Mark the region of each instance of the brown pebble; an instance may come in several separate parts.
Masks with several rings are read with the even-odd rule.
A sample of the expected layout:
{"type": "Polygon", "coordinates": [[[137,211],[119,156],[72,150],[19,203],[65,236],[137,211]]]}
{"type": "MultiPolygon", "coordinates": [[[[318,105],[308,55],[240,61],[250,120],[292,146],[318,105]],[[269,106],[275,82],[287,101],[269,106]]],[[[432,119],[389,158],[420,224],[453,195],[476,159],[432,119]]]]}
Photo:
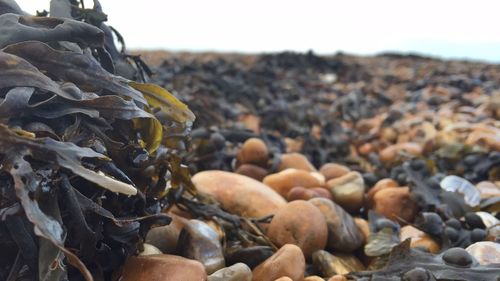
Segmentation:
{"type": "Polygon", "coordinates": [[[242,164],[237,168],[235,172],[238,174],[244,175],[259,181],[262,181],[264,177],[268,174],[267,170],[259,166],[252,164],[242,164]]]}
{"type": "Polygon", "coordinates": [[[269,159],[269,152],[267,147],[265,143],[261,139],[255,138],[250,138],[245,141],[237,155],[237,159],[240,164],[254,164],[262,167],[266,167],[269,159]]]}
{"type": "Polygon", "coordinates": [[[369,225],[368,221],[362,218],[356,217],[355,216],[354,221],[355,223],[358,227],[363,236],[363,244],[365,244],[368,240],[368,239],[370,232],[369,225]]]}
{"type": "Polygon", "coordinates": [[[358,212],[362,206],[364,201],[364,192],[365,190],[364,181],[360,173],[356,172],[350,172],[342,176],[329,180],[326,185],[332,194],[333,201],[334,201],[341,206],[346,210],[350,212],[358,212]]]}
{"type": "Polygon", "coordinates": [[[293,244],[299,246],[306,258],[309,258],[313,252],[322,249],[326,246],[328,235],[327,225],[324,217],[320,210],[310,203],[302,200],[296,200],[289,203],[278,211],[273,218],[268,228],[267,235],[278,247],[287,244],[293,244]]]}
{"type": "Polygon", "coordinates": [[[373,206],[373,198],[376,193],[381,190],[388,187],[397,187],[400,185],[394,180],[389,178],[385,178],[380,180],[366,193],[367,203],[369,207],[373,206]]]}
{"type": "Polygon", "coordinates": [[[278,173],[268,175],[263,179],[263,183],[269,186],[285,198],[288,193],[293,187],[301,186],[306,188],[322,186],[321,180],[316,177],[309,172],[301,170],[291,168],[282,171],[278,173]]]}
{"type": "Polygon", "coordinates": [[[408,142],[404,142],[389,146],[382,150],[379,154],[380,161],[385,164],[389,164],[393,163],[399,159],[404,159],[407,157],[404,155],[413,156],[411,157],[422,155],[422,146],[416,143],[408,142]]]}
{"type": "Polygon", "coordinates": [[[327,181],[331,179],[340,177],[345,175],[350,172],[349,168],[343,165],[335,163],[325,163],[320,169],[320,173],[324,175],[326,180],[327,181]]]}
{"type": "Polygon", "coordinates": [[[426,250],[432,253],[438,253],[440,249],[439,244],[430,236],[424,232],[410,225],[406,225],[401,228],[400,235],[400,240],[401,242],[407,239],[407,238],[411,238],[410,247],[413,248],[421,248],[426,250]]]}
{"type": "Polygon", "coordinates": [[[301,200],[306,200],[306,201],[312,198],[321,197],[331,199],[331,195],[329,191],[326,189],[320,187],[316,188],[315,188],[293,187],[288,193],[286,197],[288,201],[301,200]]]}
{"type": "Polygon", "coordinates": [[[280,277],[280,278],[273,280],[276,281],[294,281],[290,278],[285,276],[284,277],[280,277]]]}
{"type": "Polygon", "coordinates": [[[133,256],[128,258],[123,268],[123,272],[120,281],[149,281],[153,280],[158,281],[184,281],[188,280],[197,281],[203,281],[207,280],[207,275],[203,266],[200,262],[173,255],[150,255],[146,256],[133,256]]]}
{"type": "Polygon", "coordinates": [[[331,277],[327,280],[330,281],[347,281],[347,278],[342,275],[335,275],[331,277]]]}
{"type": "Polygon", "coordinates": [[[294,245],[288,244],[282,247],[274,254],[259,265],[253,270],[253,281],[273,281],[281,277],[285,276],[290,278],[294,281],[302,281],[305,269],[305,258],[300,248],[294,245]]]}
{"type": "Polygon", "coordinates": [[[390,219],[395,221],[399,221],[397,217],[404,219],[405,221],[412,222],[417,212],[417,206],[416,202],[412,199],[410,191],[408,187],[389,187],[391,188],[386,188],[379,191],[374,195],[374,210],[378,213],[390,219]]]}
{"type": "Polygon", "coordinates": [[[280,163],[277,168],[278,171],[282,171],[291,168],[310,172],[317,171],[315,167],[311,164],[307,157],[302,154],[298,153],[286,153],[282,155],[281,156],[280,163]]]}
{"type": "Polygon", "coordinates": [[[324,281],[324,279],[322,277],[315,275],[311,276],[308,276],[303,279],[303,281],[324,281]]]}

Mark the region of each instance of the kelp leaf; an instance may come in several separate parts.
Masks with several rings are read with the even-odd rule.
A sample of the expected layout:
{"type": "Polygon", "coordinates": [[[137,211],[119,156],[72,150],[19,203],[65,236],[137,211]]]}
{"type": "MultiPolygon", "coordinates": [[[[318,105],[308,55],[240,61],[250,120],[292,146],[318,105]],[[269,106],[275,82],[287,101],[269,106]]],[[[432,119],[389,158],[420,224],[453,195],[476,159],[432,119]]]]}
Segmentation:
{"type": "Polygon", "coordinates": [[[32,139],[20,136],[15,133],[6,126],[0,123],[0,151],[6,155],[13,150],[21,151],[27,149],[32,157],[40,161],[47,161],[54,162],[91,182],[111,191],[121,193],[127,195],[136,195],[137,189],[130,184],[124,183],[107,176],[102,173],[97,173],[86,168],[81,165],[81,158],[97,158],[103,160],[109,160],[105,156],[90,149],[85,147],[79,147],[72,143],[62,142],[47,138],[32,139]]]}
{"type": "MultiPolygon", "coordinates": [[[[106,71],[93,57],[83,54],[67,51],[59,51],[52,48],[45,43],[32,41],[10,45],[2,50],[6,52],[22,58],[28,61],[37,68],[50,74],[60,80],[74,83],[82,90],[95,92],[105,90],[121,96],[130,98],[142,104],[147,104],[142,94],[138,91],[127,85],[125,79],[114,75],[106,71]]],[[[15,85],[18,86],[28,86],[26,85],[15,85]]]]}
{"type": "Polygon", "coordinates": [[[148,152],[151,153],[155,152],[159,147],[161,143],[163,134],[163,128],[160,122],[155,118],[150,118],[148,119],[142,118],[138,119],[134,119],[133,122],[135,130],[141,132],[142,139],[145,143],[145,147],[148,152]]]}
{"type": "Polygon", "coordinates": [[[21,42],[34,40],[43,42],[64,41],[73,42],[94,47],[101,47],[104,43],[104,32],[98,28],[89,24],[75,20],[49,17],[40,17],[8,13],[0,16],[0,48],[13,44],[21,42]]]}
{"type": "Polygon", "coordinates": [[[193,123],[195,119],[195,115],[188,107],[188,106],[180,101],[173,95],[165,89],[159,86],[154,84],[144,83],[139,83],[131,81],[129,84],[133,88],[142,92],[148,103],[152,108],[159,108],[162,113],[169,117],[173,120],[180,123],[193,123]]]}

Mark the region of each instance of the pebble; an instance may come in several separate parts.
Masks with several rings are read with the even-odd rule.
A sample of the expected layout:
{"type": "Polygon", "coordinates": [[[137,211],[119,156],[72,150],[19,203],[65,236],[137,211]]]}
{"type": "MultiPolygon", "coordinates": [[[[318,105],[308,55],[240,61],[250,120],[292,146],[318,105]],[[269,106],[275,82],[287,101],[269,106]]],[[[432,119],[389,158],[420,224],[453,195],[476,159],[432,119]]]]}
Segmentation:
{"type": "Polygon", "coordinates": [[[325,247],[327,242],[328,236],[327,224],[323,215],[313,204],[303,200],[296,200],[289,203],[278,211],[273,218],[268,228],[267,235],[276,246],[282,246],[286,244],[293,244],[299,246],[307,259],[313,254],[312,253],[325,247]]]}
{"type": "Polygon", "coordinates": [[[327,181],[331,179],[337,178],[345,175],[350,172],[349,168],[343,165],[335,163],[325,163],[320,169],[320,173],[324,175],[327,181]]]}
{"type": "Polygon", "coordinates": [[[155,227],[149,230],[146,236],[145,242],[150,244],[154,246],[164,253],[169,254],[174,253],[177,246],[177,242],[180,232],[182,228],[175,224],[175,218],[171,224],[165,226],[155,227]]]}
{"type": "Polygon", "coordinates": [[[315,267],[321,274],[323,276],[329,277],[338,274],[346,274],[350,272],[361,271],[365,269],[363,265],[359,259],[355,256],[351,254],[339,254],[341,253],[332,254],[328,252],[323,250],[319,250],[314,253],[312,257],[313,259],[313,264],[315,267]]]}
{"type": "Polygon", "coordinates": [[[190,220],[181,231],[178,242],[177,252],[183,256],[188,258],[197,260],[203,264],[208,274],[210,274],[224,267],[225,263],[222,246],[217,233],[205,223],[199,220],[190,220]]]}
{"type": "Polygon", "coordinates": [[[440,249],[440,245],[429,235],[422,231],[410,225],[406,225],[401,228],[400,233],[400,240],[401,242],[407,239],[407,238],[411,238],[410,247],[413,248],[421,248],[431,253],[438,253],[440,249]]]}
{"type": "Polygon", "coordinates": [[[266,167],[269,159],[269,152],[267,146],[263,140],[256,138],[250,138],[244,142],[241,149],[237,154],[237,159],[239,164],[254,164],[262,167],[266,167]]]}
{"type": "Polygon", "coordinates": [[[398,216],[406,221],[412,222],[417,212],[417,204],[411,197],[410,191],[408,187],[389,187],[391,188],[386,188],[379,191],[374,195],[374,205],[373,209],[378,213],[390,219],[395,221],[399,221],[398,216]]]}
{"type": "Polygon", "coordinates": [[[311,276],[308,276],[303,279],[303,281],[324,281],[324,279],[322,277],[315,275],[311,276]]]}
{"type": "Polygon", "coordinates": [[[267,170],[263,168],[253,164],[242,164],[236,169],[235,173],[243,175],[254,179],[260,181],[262,181],[264,177],[268,174],[267,170]]]}
{"type": "Polygon", "coordinates": [[[360,173],[356,172],[349,172],[343,176],[329,180],[326,185],[332,193],[333,201],[334,201],[341,206],[346,210],[350,212],[358,212],[363,205],[364,196],[365,190],[364,182],[363,178],[360,173]]]}
{"type": "Polygon", "coordinates": [[[280,163],[277,168],[278,171],[282,171],[291,168],[310,172],[314,172],[317,171],[315,167],[312,164],[307,158],[307,157],[302,154],[298,153],[284,153],[286,154],[282,154],[280,159],[280,163]]]}
{"type": "Polygon", "coordinates": [[[373,198],[376,193],[381,190],[390,187],[397,187],[400,185],[394,180],[389,178],[385,178],[380,180],[370,189],[368,191],[366,194],[367,203],[369,207],[373,206],[373,198]]]}
{"type": "Polygon", "coordinates": [[[250,268],[246,264],[242,263],[237,263],[229,267],[223,268],[213,273],[208,277],[208,281],[252,281],[252,272],[250,268]]]}
{"type": "Polygon", "coordinates": [[[150,244],[146,243],[144,243],[143,246],[143,252],[142,250],[139,254],[139,256],[153,255],[158,254],[162,254],[162,252],[156,247],[150,244]]]}
{"type": "Polygon", "coordinates": [[[345,276],[341,275],[335,275],[331,277],[326,281],[347,281],[347,278],[345,276]]]}
{"type": "Polygon", "coordinates": [[[307,188],[316,187],[320,186],[324,183],[314,175],[309,172],[301,170],[290,168],[277,173],[271,174],[267,176],[263,179],[263,183],[269,186],[281,195],[285,197],[292,188],[299,186],[307,188]]]}
{"type": "Polygon", "coordinates": [[[482,242],[477,242],[467,247],[465,250],[471,255],[482,265],[496,264],[500,264],[500,244],[495,242],[487,241],[480,241],[482,242]]]}
{"type": "Polygon", "coordinates": [[[290,278],[294,281],[302,281],[305,268],[305,258],[300,248],[291,244],[287,244],[280,248],[276,253],[259,265],[253,270],[253,281],[273,281],[281,277],[285,276],[290,278]]]}
{"type": "Polygon", "coordinates": [[[229,265],[234,264],[240,262],[245,264],[252,269],[254,268],[265,260],[272,256],[274,253],[271,247],[267,246],[252,246],[246,248],[232,249],[226,250],[226,263],[229,265]]]}
{"type": "Polygon", "coordinates": [[[285,276],[284,277],[280,277],[280,278],[273,280],[276,281],[294,281],[290,278],[285,276]]]}
{"type": "Polygon", "coordinates": [[[278,209],[286,204],[286,200],[268,186],[251,178],[238,174],[222,171],[204,171],[196,174],[192,177],[192,181],[200,192],[206,193],[211,195],[221,204],[222,208],[231,213],[242,216],[253,217],[262,217],[276,213],[278,209]]]}
{"type": "Polygon", "coordinates": [[[408,142],[403,142],[405,143],[400,143],[389,146],[379,152],[379,158],[382,163],[389,164],[393,163],[401,159],[405,159],[409,157],[414,157],[418,156],[422,154],[422,146],[416,143],[408,142]]]}
{"type": "Polygon", "coordinates": [[[363,242],[363,235],[350,214],[345,211],[338,205],[330,200],[322,198],[313,198],[308,201],[319,209],[323,215],[326,221],[328,232],[328,237],[327,246],[341,252],[351,252],[360,247],[363,242]]]}
{"type": "Polygon", "coordinates": [[[500,197],[500,187],[495,184],[495,183],[488,181],[483,181],[476,184],[476,188],[479,190],[481,199],[485,199],[489,198],[500,197]]]}
{"type": "Polygon", "coordinates": [[[367,244],[366,243],[370,234],[370,229],[368,221],[362,218],[356,217],[355,216],[354,221],[361,233],[363,237],[363,244],[367,244]]]}
{"type": "Polygon", "coordinates": [[[122,276],[118,279],[121,281],[183,281],[189,280],[196,281],[203,281],[207,280],[207,275],[203,266],[200,262],[182,257],[173,255],[149,255],[147,256],[129,257],[123,267],[122,276]]]}
{"type": "Polygon", "coordinates": [[[326,189],[321,187],[311,188],[297,187],[293,187],[288,193],[286,197],[287,201],[302,200],[308,200],[312,198],[321,197],[325,198],[330,199],[332,198],[331,193],[326,189]]]}

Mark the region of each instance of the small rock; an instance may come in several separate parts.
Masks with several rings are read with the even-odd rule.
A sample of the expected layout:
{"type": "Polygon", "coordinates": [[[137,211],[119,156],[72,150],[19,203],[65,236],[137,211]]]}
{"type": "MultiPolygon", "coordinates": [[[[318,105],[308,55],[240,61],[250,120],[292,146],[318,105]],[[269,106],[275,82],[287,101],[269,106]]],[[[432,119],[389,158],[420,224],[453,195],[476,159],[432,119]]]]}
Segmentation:
{"type": "Polygon", "coordinates": [[[369,207],[373,207],[373,198],[376,193],[381,190],[390,187],[397,187],[400,185],[394,180],[389,178],[386,178],[379,180],[366,194],[367,203],[369,207]]]}
{"type": "Polygon", "coordinates": [[[148,232],[146,236],[145,242],[150,244],[158,248],[162,252],[168,254],[174,253],[177,245],[177,241],[181,230],[184,224],[179,223],[173,215],[173,221],[168,225],[157,227],[151,228],[148,232]]]}
{"type": "Polygon", "coordinates": [[[324,279],[322,277],[315,275],[311,276],[308,276],[303,279],[303,281],[324,281],[324,279]]]}
{"type": "Polygon", "coordinates": [[[500,244],[494,242],[488,241],[480,241],[482,242],[477,242],[467,247],[466,251],[471,255],[482,265],[496,264],[500,264],[500,244]]]}
{"type": "Polygon", "coordinates": [[[341,206],[346,210],[350,212],[358,212],[363,204],[365,188],[363,178],[360,173],[356,172],[350,172],[343,176],[329,180],[326,185],[332,193],[333,201],[334,201],[341,206]]]}
{"type": "Polygon", "coordinates": [[[252,281],[252,272],[250,268],[246,264],[242,263],[238,263],[229,267],[223,268],[215,272],[208,277],[208,281],[252,281]]]}
{"type": "Polygon", "coordinates": [[[355,224],[357,225],[359,230],[361,231],[363,238],[363,244],[367,244],[366,243],[370,234],[370,230],[368,221],[362,218],[356,217],[354,219],[355,224]]]}
{"type": "Polygon", "coordinates": [[[341,275],[335,275],[331,277],[326,281],[347,281],[347,278],[345,276],[341,275]]]}
{"type": "Polygon", "coordinates": [[[278,209],[286,204],[286,200],[269,187],[251,178],[238,174],[222,171],[204,171],[196,174],[192,177],[192,181],[200,192],[207,193],[211,195],[221,204],[222,208],[229,212],[242,216],[253,217],[263,217],[275,213],[278,209]]]}
{"type": "Polygon", "coordinates": [[[335,163],[325,163],[320,169],[320,173],[324,175],[326,180],[326,181],[343,176],[350,172],[350,169],[346,166],[335,163]]]}
{"type": "Polygon", "coordinates": [[[203,281],[207,280],[207,275],[203,266],[200,262],[173,255],[150,255],[146,256],[141,256],[137,257],[133,256],[128,258],[123,267],[123,271],[120,281],[149,281],[153,280],[158,281],[184,281],[188,280],[199,281],[203,281]]]}
{"type": "Polygon", "coordinates": [[[156,247],[150,244],[144,243],[143,246],[143,251],[140,252],[139,255],[140,256],[154,255],[158,254],[162,254],[162,252],[156,247]]]}
{"type": "Polygon", "coordinates": [[[267,170],[263,168],[253,164],[242,164],[237,168],[235,172],[238,174],[244,175],[259,181],[262,181],[264,177],[268,174],[267,170]]]}
{"type": "Polygon", "coordinates": [[[397,218],[399,217],[404,219],[405,221],[412,222],[417,212],[417,206],[415,201],[411,197],[410,191],[408,187],[389,187],[391,188],[386,188],[379,191],[374,195],[374,210],[378,213],[390,219],[395,221],[399,221],[397,218]]]}
{"type": "Polygon", "coordinates": [[[360,271],[364,270],[364,266],[354,255],[350,254],[339,254],[341,253],[332,254],[328,252],[323,250],[319,250],[314,253],[312,257],[313,259],[313,265],[318,269],[322,276],[332,276],[338,274],[346,274],[352,272],[360,271]]]}
{"type": "Polygon", "coordinates": [[[281,161],[277,168],[278,171],[282,171],[291,168],[312,172],[317,171],[316,169],[305,156],[299,153],[286,153],[281,155],[281,161]]]}
{"type": "Polygon", "coordinates": [[[280,277],[280,278],[273,280],[276,281],[294,281],[290,278],[285,276],[284,277],[280,277]]]}
{"type": "Polygon", "coordinates": [[[316,250],[322,249],[326,246],[328,235],[327,225],[321,212],[313,205],[307,201],[297,200],[289,203],[278,211],[273,218],[268,228],[267,235],[276,246],[282,246],[286,244],[293,244],[299,246],[307,259],[316,250]]]}
{"type": "Polygon", "coordinates": [[[411,238],[410,248],[421,248],[431,253],[436,253],[440,251],[440,246],[431,236],[420,230],[410,225],[406,225],[401,228],[400,233],[400,240],[401,242],[407,239],[407,238],[411,238]]]}
{"type": "Polygon", "coordinates": [[[344,252],[352,252],[361,246],[363,242],[363,237],[359,229],[351,215],[342,209],[341,207],[330,200],[322,198],[314,198],[308,201],[318,208],[321,212],[326,220],[328,231],[328,239],[327,246],[336,250],[344,252]]]}
{"type": "Polygon", "coordinates": [[[240,151],[238,152],[237,157],[239,164],[254,164],[262,167],[266,167],[269,159],[269,152],[267,147],[265,143],[261,139],[255,138],[250,138],[245,141],[240,151]]]}
{"type": "Polygon", "coordinates": [[[204,222],[197,220],[190,220],[183,229],[180,234],[177,247],[177,252],[183,256],[188,258],[197,260],[203,264],[208,274],[210,274],[224,267],[225,263],[222,246],[218,238],[218,234],[204,222]]]}
{"type": "Polygon", "coordinates": [[[500,197],[500,187],[495,184],[495,183],[488,181],[483,181],[476,184],[476,188],[479,190],[481,199],[484,199],[496,197],[500,197]]]}
{"type": "Polygon", "coordinates": [[[307,188],[322,186],[321,180],[316,177],[309,172],[295,169],[291,168],[282,171],[278,173],[268,175],[263,179],[263,183],[269,186],[281,195],[285,197],[292,188],[299,186],[307,188]]]}
{"type": "Polygon", "coordinates": [[[226,250],[226,262],[228,265],[235,264],[240,262],[245,264],[252,269],[254,268],[265,260],[272,256],[274,253],[271,247],[267,246],[251,246],[253,247],[226,250]]]}
{"type": "Polygon", "coordinates": [[[278,278],[285,276],[290,278],[294,281],[302,281],[305,268],[305,258],[300,248],[294,245],[288,244],[282,247],[272,256],[256,267],[253,271],[253,281],[273,281],[278,278]]]}
{"type": "Polygon", "coordinates": [[[287,197],[286,197],[288,201],[301,200],[306,200],[306,201],[312,198],[321,197],[331,199],[331,195],[329,191],[327,189],[319,187],[315,188],[294,187],[288,192],[287,197]]]}
{"type": "Polygon", "coordinates": [[[408,142],[403,142],[405,143],[400,143],[389,146],[384,149],[379,153],[379,157],[381,162],[386,164],[390,164],[401,159],[405,159],[409,157],[413,157],[418,156],[422,154],[422,146],[416,143],[408,142]]]}

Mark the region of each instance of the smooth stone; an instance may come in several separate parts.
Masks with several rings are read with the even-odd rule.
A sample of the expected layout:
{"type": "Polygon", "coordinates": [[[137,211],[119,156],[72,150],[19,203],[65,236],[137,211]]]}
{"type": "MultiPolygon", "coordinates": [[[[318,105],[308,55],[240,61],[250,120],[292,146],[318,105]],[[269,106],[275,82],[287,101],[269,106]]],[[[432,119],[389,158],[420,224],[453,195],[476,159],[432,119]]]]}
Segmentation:
{"type": "Polygon", "coordinates": [[[361,271],[365,269],[364,266],[359,259],[355,256],[351,254],[342,254],[338,253],[332,254],[328,252],[323,250],[319,250],[313,254],[313,264],[316,268],[322,275],[326,277],[330,277],[334,275],[339,274],[343,275],[352,272],[361,271]]]}
{"type": "Polygon", "coordinates": [[[290,168],[267,176],[263,179],[263,183],[269,186],[277,192],[282,196],[285,197],[292,188],[299,186],[307,188],[317,187],[322,185],[322,181],[313,175],[309,172],[301,170],[290,168]]]}
{"type": "Polygon", "coordinates": [[[378,213],[394,221],[399,221],[398,218],[399,217],[409,222],[413,221],[417,212],[417,204],[411,197],[410,191],[408,187],[389,187],[391,188],[386,188],[379,191],[374,195],[374,205],[373,209],[378,213]]]}
{"type": "Polygon", "coordinates": [[[252,247],[236,249],[231,249],[227,250],[226,255],[226,263],[229,265],[235,264],[240,262],[245,264],[252,269],[254,268],[267,259],[273,255],[274,253],[271,247],[267,246],[252,246],[252,247]]]}
{"type": "Polygon", "coordinates": [[[207,280],[207,275],[203,266],[200,262],[193,260],[187,259],[183,257],[171,255],[150,255],[146,256],[141,256],[137,257],[133,256],[128,258],[123,267],[122,275],[119,281],[184,281],[188,280],[199,281],[203,281],[207,280]]]}
{"type": "Polygon", "coordinates": [[[324,217],[320,210],[310,203],[302,200],[297,200],[288,203],[277,212],[273,218],[268,228],[267,235],[273,243],[280,247],[286,244],[293,244],[299,246],[306,258],[310,257],[312,253],[325,247],[328,239],[328,231],[326,222],[324,217]]]}
{"type": "Polygon", "coordinates": [[[253,270],[253,281],[273,281],[278,278],[285,276],[290,278],[294,281],[302,281],[305,268],[305,258],[300,248],[294,245],[288,244],[280,248],[276,253],[259,265],[253,270]]]}
{"type": "Polygon", "coordinates": [[[356,172],[350,172],[343,176],[329,180],[326,185],[332,194],[333,201],[334,201],[341,206],[346,210],[350,212],[358,212],[363,205],[365,189],[364,180],[360,173],[356,172]]]}
{"type": "Polygon", "coordinates": [[[368,191],[366,194],[367,203],[368,207],[372,207],[374,202],[373,203],[373,198],[376,193],[381,190],[390,187],[397,187],[400,185],[396,181],[390,178],[385,178],[380,180],[370,189],[368,191]]]}
{"type": "Polygon", "coordinates": [[[252,272],[250,268],[246,264],[242,263],[238,263],[229,267],[223,268],[213,273],[208,277],[208,281],[252,281],[252,272]]]}
{"type": "Polygon", "coordinates": [[[217,232],[216,232],[205,223],[199,220],[190,220],[185,226],[180,233],[177,248],[177,252],[186,258],[195,259],[203,264],[208,274],[210,274],[226,266],[225,263],[222,246],[219,241],[217,232]]]}
{"type": "Polygon", "coordinates": [[[284,277],[280,277],[280,278],[273,280],[276,281],[294,281],[290,278],[285,276],[284,277]]]}
{"type": "Polygon", "coordinates": [[[410,246],[412,248],[421,248],[431,253],[438,253],[440,249],[440,245],[429,235],[422,231],[410,225],[406,225],[401,228],[400,233],[400,240],[401,242],[409,238],[411,239],[410,246]]]}
{"type": "Polygon", "coordinates": [[[348,280],[345,276],[341,275],[335,275],[331,277],[326,281],[346,281],[348,280]]]}
{"type": "Polygon", "coordinates": [[[200,192],[206,193],[211,195],[221,204],[222,208],[231,213],[248,217],[264,217],[275,213],[278,209],[286,204],[286,200],[272,189],[268,186],[251,178],[238,174],[222,171],[204,171],[196,174],[192,177],[192,181],[200,192]]]}
{"type": "Polygon", "coordinates": [[[269,159],[269,152],[267,146],[263,140],[256,138],[248,138],[243,144],[241,150],[237,154],[237,159],[240,164],[254,164],[262,167],[266,167],[269,159]]]}
{"type": "Polygon", "coordinates": [[[337,204],[328,199],[320,198],[314,198],[309,200],[309,202],[318,208],[321,212],[326,220],[328,231],[328,239],[327,246],[341,252],[351,252],[362,246],[363,242],[363,235],[350,214],[345,211],[337,204]]]}
{"type": "Polygon", "coordinates": [[[482,242],[477,242],[467,247],[465,250],[471,255],[482,265],[496,264],[500,264],[500,244],[495,242],[487,241],[480,241],[482,242]]]}
{"type": "Polygon", "coordinates": [[[320,187],[311,188],[297,187],[293,187],[288,193],[286,197],[287,201],[302,200],[307,200],[318,197],[322,197],[324,198],[331,199],[331,194],[327,189],[320,187]]]}
{"type": "Polygon", "coordinates": [[[162,254],[162,252],[156,247],[150,244],[144,243],[143,246],[143,251],[140,252],[139,255],[140,256],[154,255],[158,254],[162,254]]]}
{"type": "Polygon", "coordinates": [[[443,261],[447,264],[452,266],[465,267],[471,267],[476,264],[478,263],[473,256],[468,253],[465,249],[457,247],[456,247],[446,250],[441,256],[443,261]]]}
{"type": "Polygon", "coordinates": [[[280,163],[277,168],[278,171],[282,171],[291,168],[312,172],[317,171],[315,167],[312,164],[307,158],[307,157],[302,154],[298,153],[284,153],[286,154],[282,154],[280,159],[280,163]]]}
{"type": "Polygon", "coordinates": [[[379,154],[379,158],[382,163],[388,164],[392,163],[401,158],[403,154],[411,157],[415,157],[421,155],[423,150],[421,145],[416,143],[408,142],[399,143],[389,146],[382,150],[379,154]]]}
{"type": "Polygon", "coordinates": [[[345,175],[351,171],[349,168],[343,165],[335,163],[326,163],[319,169],[320,173],[324,175],[327,181],[331,179],[337,178],[345,175]]]}
{"type": "Polygon", "coordinates": [[[263,168],[253,164],[242,164],[237,168],[235,172],[242,175],[252,178],[259,181],[262,181],[264,177],[268,174],[267,170],[263,168]]]}
{"type": "Polygon", "coordinates": [[[146,236],[145,242],[150,244],[156,247],[164,253],[169,254],[174,253],[177,246],[177,241],[181,230],[183,226],[179,227],[175,222],[175,218],[170,225],[168,225],[151,228],[148,232],[146,236]]]}
{"type": "Polygon", "coordinates": [[[498,197],[500,196],[500,187],[495,184],[495,183],[488,181],[483,181],[476,184],[476,188],[479,190],[481,199],[485,199],[489,198],[498,197]]]}
{"type": "Polygon", "coordinates": [[[366,244],[368,240],[368,238],[370,234],[370,229],[368,221],[362,218],[356,217],[355,216],[354,221],[361,233],[363,237],[363,244],[366,244]]]}

